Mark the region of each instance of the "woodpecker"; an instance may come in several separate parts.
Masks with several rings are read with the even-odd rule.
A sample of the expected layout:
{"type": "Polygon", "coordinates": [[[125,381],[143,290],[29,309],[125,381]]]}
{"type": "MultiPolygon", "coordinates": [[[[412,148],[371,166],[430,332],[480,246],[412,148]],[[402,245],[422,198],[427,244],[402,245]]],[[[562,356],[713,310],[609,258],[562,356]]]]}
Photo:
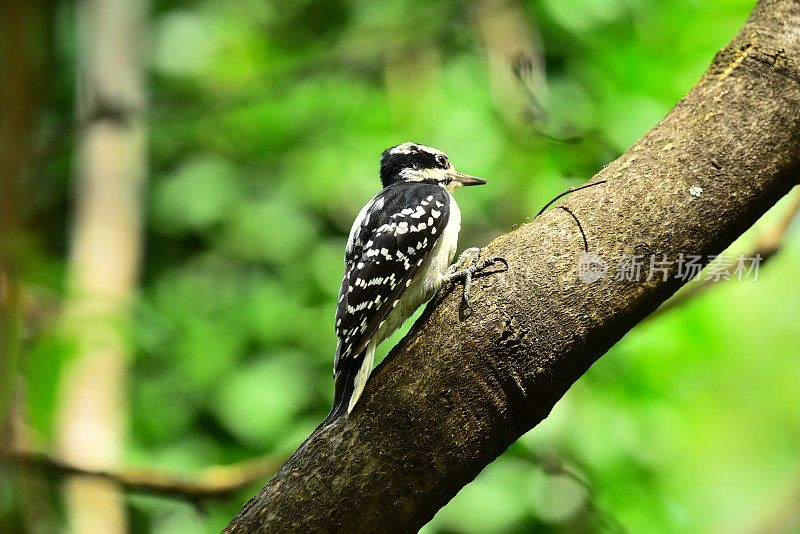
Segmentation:
{"type": "Polygon", "coordinates": [[[473,258],[466,270],[458,271],[451,264],[455,254],[462,215],[451,193],[459,187],[486,184],[485,180],[458,172],[443,152],[417,143],[407,142],[384,150],[380,160],[380,178],[383,189],[362,208],[352,226],[344,255],[345,271],[339,294],[335,322],[338,341],[334,362],[335,393],[333,406],[323,425],[351,411],[361,395],[370,373],[376,347],[405,322],[419,306],[427,301],[447,282],[464,281],[464,299],[468,306],[469,283],[473,274],[498,261],[508,266],[504,259],[495,257],[479,261],[479,248],[466,249],[457,263],[472,253],[473,258]]]}

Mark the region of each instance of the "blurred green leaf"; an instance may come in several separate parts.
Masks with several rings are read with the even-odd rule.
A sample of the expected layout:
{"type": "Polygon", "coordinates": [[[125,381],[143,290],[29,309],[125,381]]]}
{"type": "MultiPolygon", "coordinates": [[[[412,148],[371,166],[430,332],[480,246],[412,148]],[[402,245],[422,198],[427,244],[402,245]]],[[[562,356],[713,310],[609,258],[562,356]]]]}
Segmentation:
{"type": "Polygon", "coordinates": [[[283,435],[289,430],[296,415],[303,410],[308,397],[308,384],[301,372],[296,359],[288,355],[260,359],[239,367],[227,376],[213,398],[213,408],[219,419],[220,423],[241,440],[258,450],[263,450],[280,441],[283,435]]]}
{"type": "Polygon", "coordinates": [[[201,157],[184,162],[174,174],[157,183],[154,192],[154,224],[157,228],[167,232],[178,232],[190,230],[202,230],[220,221],[228,214],[242,194],[241,187],[236,178],[236,172],[229,162],[222,159],[209,157],[201,157]]]}
{"type": "Polygon", "coordinates": [[[285,265],[308,250],[315,236],[314,226],[302,211],[277,199],[275,200],[246,201],[239,204],[231,214],[231,219],[224,232],[220,243],[229,252],[244,259],[269,261],[285,265]]]}

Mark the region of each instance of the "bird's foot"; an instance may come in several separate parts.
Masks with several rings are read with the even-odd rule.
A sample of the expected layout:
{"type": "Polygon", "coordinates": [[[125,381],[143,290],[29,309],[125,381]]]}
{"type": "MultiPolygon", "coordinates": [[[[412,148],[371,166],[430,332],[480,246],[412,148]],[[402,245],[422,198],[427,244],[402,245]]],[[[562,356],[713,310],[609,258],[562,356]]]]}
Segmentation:
{"type": "Polygon", "coordinates": [[[455,263],[449,267],[446,277],[447,281],[454,284],[463,280],[464,284],[464,288],[462,296],[462,301],[464,306],[472,312],[472,308],[469,302],[469,296],[472,278],[481,273],[487,275],[507,271],[509,267],[507,260],[498,256],[489,257],[482,260],[480,258],[480,249],[476,247],[472,247],[463,251],[455,263]],[[481,272],[489,266],[499,263],[503,264],[505,268],[501,271],[481,272]],[[462,270],[457,270],[457,266],[461,264],[470,255],[472,255],[468,266],[462,270]]]}

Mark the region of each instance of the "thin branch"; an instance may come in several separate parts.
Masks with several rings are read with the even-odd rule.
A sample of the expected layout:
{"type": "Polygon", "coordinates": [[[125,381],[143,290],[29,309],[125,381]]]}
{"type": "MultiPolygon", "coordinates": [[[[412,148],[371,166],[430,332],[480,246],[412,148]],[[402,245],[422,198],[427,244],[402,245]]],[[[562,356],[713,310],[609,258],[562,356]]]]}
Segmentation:
{"type": "Polygon", "coordinates": [[[215,466],[206,468],[196,475],[188,476],[175,474],[153,469],[129,468],[112,471],[85,469],[40,453],[24,451],[7,451],[0,451],[0,462],[15,466],[22,469],[39,471],[60,476],[72,476],[87,477],[108,481],[128,491],[188,499],[192,501],[228,497],[240,490],[256,482],[267,480],[281,464],[281,460],[270,456],[253,459],[230,465],[215,466]]]}
{"type": "Polygon", "coordinates": [[[559,206],[559,208],[565,211],[573,218],[577,225],[582,237],[584,248],[584,252],[588,253],[589,250],[588,243],[584,230],[579,220],[575,214],[571,210],[565,206],[559,206]]]}
{"type": "Polygon", "coordinates": [[[600,180],[598,181],[571,188],[559,194],[543,206],[534,218],[539,217],[550,206],[558,200],[565,196],[577,191],[585,189],[598,185],[603,184],[607,182],[606,180],[600,180]]]}
{"type": "MultiPolygon", "coordinates": [[[[751,528],[738,530],[740,532],[751,534],[768,534],[797,532],[800,528],[800,476],[798,476],[797,482],[789,491],[782,495],[773,497],[773,500],[770,514],[762,519],[759,524],[755,525],[751,528]]],[[[718,530],[721,532],[734,532],[733,525],[727,525],[728,528],[718,530]]]]}
{"type": "Polygon", "coordinates": [[[585,505],[588,512],[601,527],[603,532],[621,534],[625,534],[627,531],[621,522],[599,504],[596,492],[590,480],[566,465],[561,459],[554,455],[525,451],[514,450],[510,449],[512,455],[539,468],[546,476],[562,476],[573,481],[586,492],[586,500],[585,505]]]}

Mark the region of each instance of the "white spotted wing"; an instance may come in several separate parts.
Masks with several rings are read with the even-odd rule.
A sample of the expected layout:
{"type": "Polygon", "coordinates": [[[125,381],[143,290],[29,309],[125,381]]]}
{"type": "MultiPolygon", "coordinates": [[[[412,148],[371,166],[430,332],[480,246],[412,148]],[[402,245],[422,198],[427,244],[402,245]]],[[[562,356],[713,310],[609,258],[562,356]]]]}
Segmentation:
{"type": "Polygon", "coordinates": [[[448,222],[449,214],[449,201],[447,192],[438,185],[418,182],[403,182],[386,187],[363,208],[352,228],[345,256],[345,272],[340,291],[336,315],[336,332],[339,339],[334,367],[335,371],[339,369],[340,362],[355,357],[362,351],[391,311],[395,303],[420,272],[448,222]]]}

